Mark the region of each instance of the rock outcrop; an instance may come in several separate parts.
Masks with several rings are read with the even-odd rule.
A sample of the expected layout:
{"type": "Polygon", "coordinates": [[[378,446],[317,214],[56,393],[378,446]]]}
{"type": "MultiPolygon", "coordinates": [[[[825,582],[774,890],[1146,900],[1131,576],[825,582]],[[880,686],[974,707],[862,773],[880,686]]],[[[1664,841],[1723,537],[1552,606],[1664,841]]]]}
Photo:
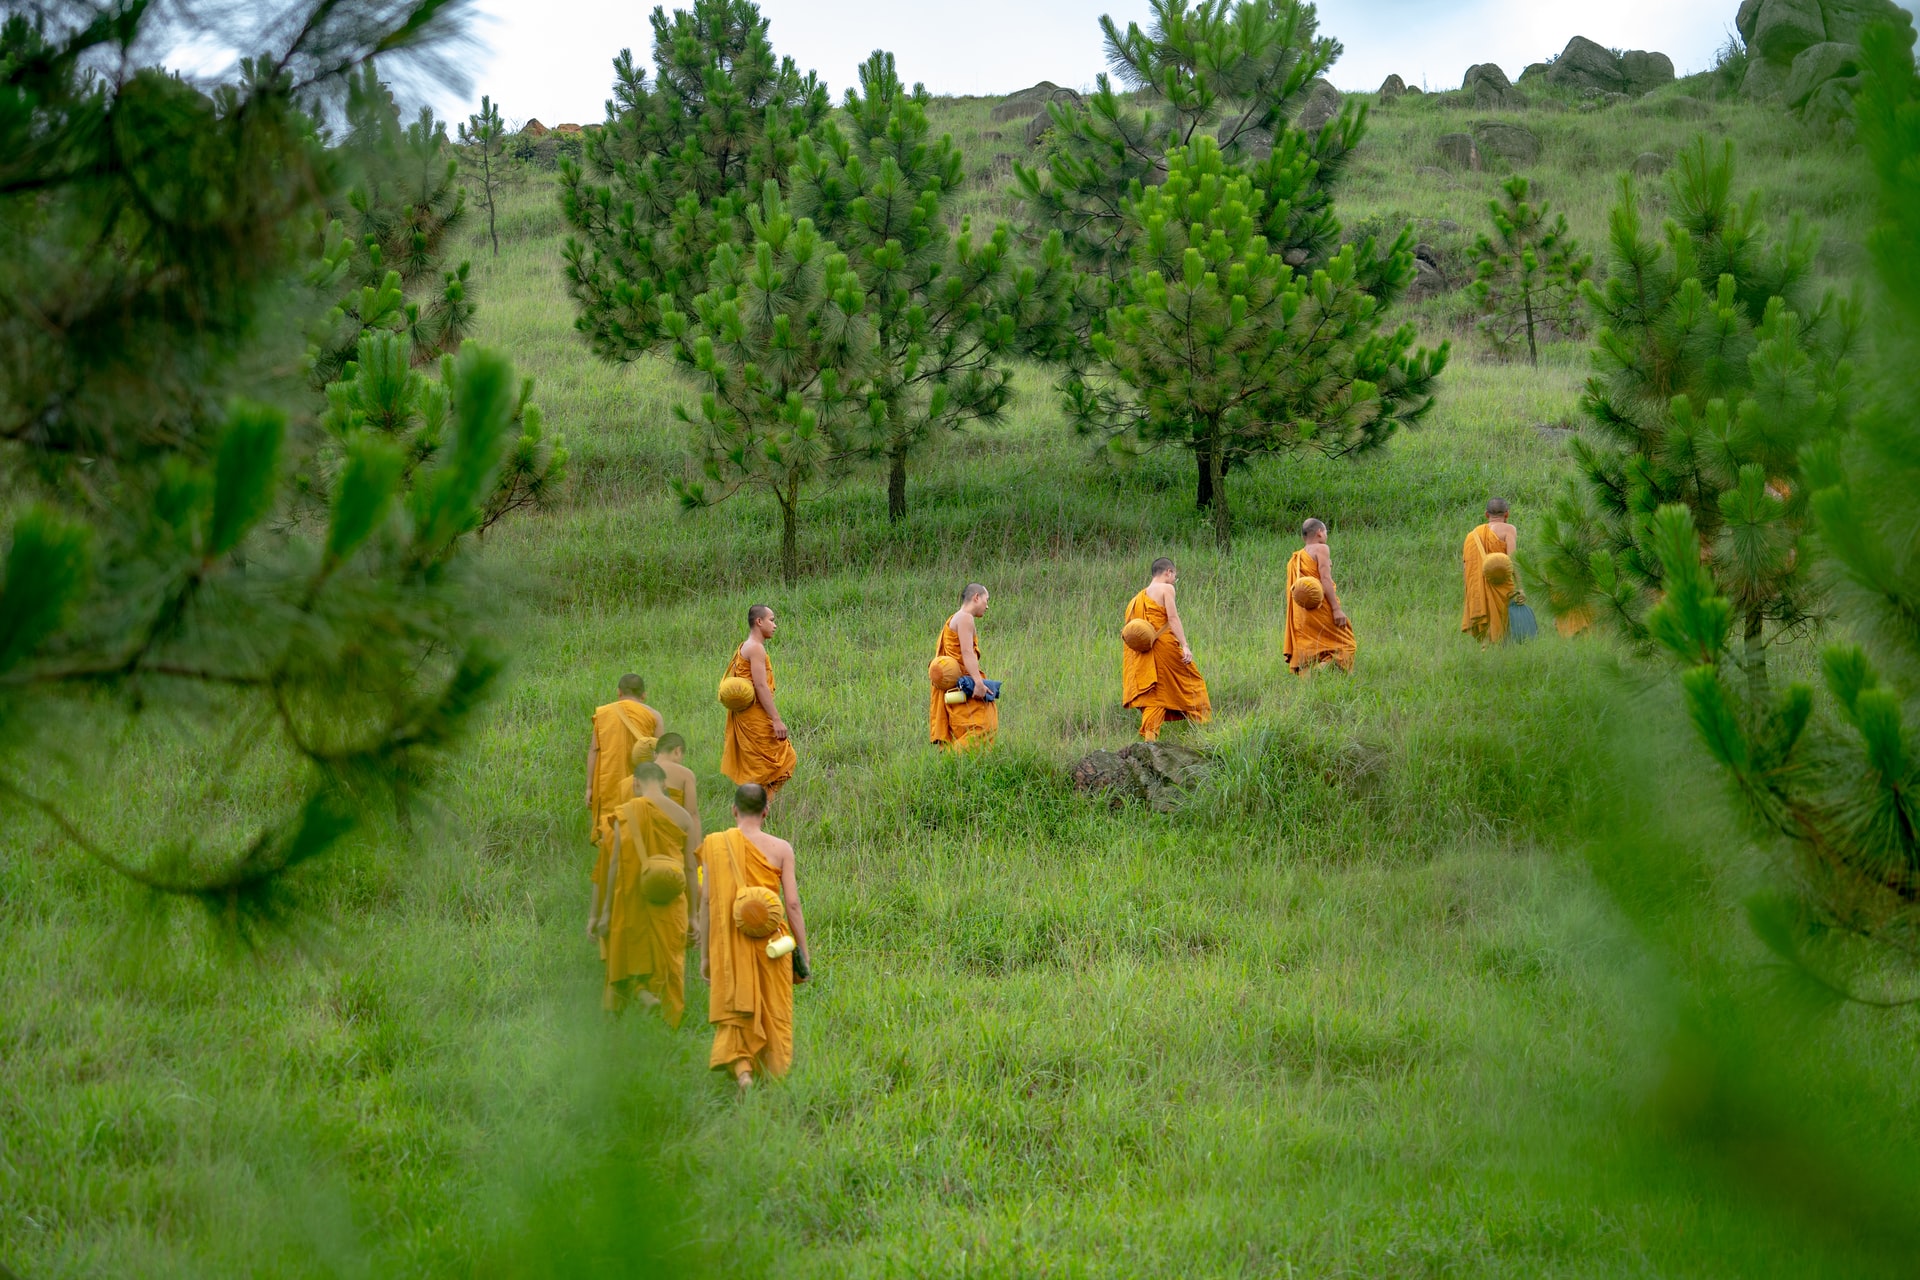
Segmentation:
{"type": "Polygon", "coordinates": [[[1740,92],[1755,101],[1776,102],[1799,113],[1806,122],[1849,137],[1853,129],[1853,100],[1863,82],[1859,45],[1860,34],[1870,25],[1885,23],[1912,28],[1912,15],[1891,0],[1743,0],[1734,23],[1748,51],[1748,68],[1740,92]]]}
{"type": "Polygon", "coordinates": [[[1030,116],[1044,107],[1061,88],[1045,80],[1008,96],[991,109],[990,116],[993,121],[999,122],[1030,116]]]}
{"type": "Polygon", "coordinates": [[[1339,116],[1343,108],[1344,98],[1340,91],[1328,81],[1318,78],[1313,81],[1306,101],[1300,109],[1294,121],[1295,127],[1309,134],[1317,134],[1325,125],[1339,116]]]}
{"type": "Polygon", "coordinates": [[[1403,78],[1396,74],[1390,74],[1378,89],[1378,100],[1384,105],[1396,101],[1407,93],[1407,86],[1403,78]]]}
{"type": "Polygon", "coordinates": [[[1187,748],[1156,742],[1137,742],[1118,752],[1095,751],[1074,764],[1069,772],[1076,790],[1104,794],[1113,808],[1120,808],[1128,799],[1143,803],[1155,811],[1168,812],[1178,809],[1185,800],[1187,791],[1203,779],[1207,770],[1207,757],[1187,748]]]}
{"type": "Polygon", "coordinates": [[[1514,165],[1531,164],[1539,159],[1541,152],[1541,141],[1531,130],[1516,124],[1501,122],[1481,122],[1474,125],[1472,139],[1480,156],[1496,156],[1514,165]]]}
{"type": "Polygon", "coordinates": [[[1454,168],[1477,169],[1481,168],[1481,160],[1472,134],[1457,132],[1443,135],[1436,141],[1436,149],[1444,162],[1454,168]]]}
{"type": "Polygon", "coordinates": [[[1635,50],[1616,55],[1613,51],[1585,37],[1575,36],[1543,74],[1547,84],[1560,89],[1583,90],[1639,96],[1674,82],[1675,72],[1671,59],[1663,53],[1635,50]]]}

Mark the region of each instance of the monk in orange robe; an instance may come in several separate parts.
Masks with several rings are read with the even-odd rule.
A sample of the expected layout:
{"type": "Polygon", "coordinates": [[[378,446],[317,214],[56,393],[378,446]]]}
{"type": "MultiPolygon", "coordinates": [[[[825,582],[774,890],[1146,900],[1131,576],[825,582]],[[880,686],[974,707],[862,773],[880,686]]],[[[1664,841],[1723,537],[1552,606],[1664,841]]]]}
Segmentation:
{"type": "Polygon", "coordinates": [[[749,783],[737,787],[734,802],[735,828],[706,837],[699,851],[703,874],[698,914],[706,925],[700,936],[700,975],[710,983],[709,1018],[715,1029],[709,1067],[730,1071],[743,1092],[752,1086],[756,1070],[777,1077],[785,1075],[792,1063],[794,986],[807,980],[809,952],[792,845],[763,830],[769,793],[764,787],[749,783]],[[735,924],[735,899],[741,890],[756,887],[770,891],[779,899],[782,926],[766,937],[751,938],[735,924]],[[789,952],[770,958],[769,944],[789,935],[797,945],[789,952]]]}
{"type": "Polygon", "coordinates": [[[1173,561],[1163,557],[1152,562],[1149,585],[1138,592],[1128,605],[1125,622],[1143,619],[1156,630],[1151,650],[1143,653],[1123,644],[1123,706],[1141,711],[1140,738],[1149,741],[1157,740],[1165,721],[1188,720],[1204,724],[1211,716],[1210,697],[1204,680],[1198,669],[1177,608],[1175,584],[1178,573],[1173,561]]]}
{"type": "Polygon", "coordinates": [[[666,733],[659,736],[653,759],[663,770],[666,776],[665,790],[668,796],[687,811],[694,822],[696,834],[700,834],[700,823],[697,778],[684,762],[686,744],[683,736],[677,733],[666,733]]]}
{"type": "Polygon", "coordinates": [[[1510,508],[1505,498],[1489,498],[1486,509],[1486,521],[1467,535],[1463,548],[1465,598],[1461,630],[1487,644],[1500,643],[1507,639],[1509,631],[1509,604],[1516,599],[1524,602],[1524,593],[1518,590],[1517,565],[1506,582],[1498,585],[1487,583],[1483,573],[1485,556],[1501,552],[1511,558],[1517,554],[1517,529],[1509,522],[1510,508]]]}
{"type": "Polygon", "coordinates": [[[960,609],[943,626],[935,658],[950,658],[960,663],[964,674],[973,680],[973,696],[957,705],[948,705],[944,691],[934,687],[930,703],[930,736],[932,743],[963,751],[975,745],[992,743],[998,731],[998,702],[989,698],[981,665],[977,625],[988,609],[989,591],[981,584],[968,584],[963,590],[960,609]]]}
{"type": "Polygon", "coordinates": [[[742,712],[728,712],[721,761],[721,772],[737,785],[751,782],[764,786],[772,796],[791,778],[797,766],[797,757],[786,726],[775,705],[775,678],[765,643],[777,632],[777,620],[770,606],[754,605],[748,611],[748,636],[736,652],[725,676],[751,679],[757,700],[742,712]]]}
{"type": "Polygon", "coordinates": [[[684,1011],[684,971],[689,919],[687,887],[697,879],[696,842],[690,817],[664,793],[665,773],[657,764],[641,763],[634,772],[635,796],[618,807],[610,820],[613,850],[602,891],[595,893],[596,931],[604,944],[606,983],[603,1002],[608,1011],[620,1012],[635,999],[648,1008],[659,1008],[669,1026],[677,1026],[684,1011]],[[648,900],[643,879],[649,867],[663,863],[677,864],[684,879],[681,892],[663,905],[648,900]]]}
{"type": "Polygon", "coordinates": [[[626,674],[618,682],[618,699],[594,709],[587,763],[586,803],[590,816],[593,839],[599,844],[604,838],[604,827],[614,807],[628,798],[635,745],[644,745],[644,759],[650,759],[663,722],[659,714],[644,702],[644,681],[639,674],[626,674]]]}
{"type": "Polygon", "coordinates": [[[1290,668],[1297,674],[1305,674],[1325,662],[1333,662],[1344,671],[1352,672],[1358,645],[1349,618],[1339,603],[1331,568],[1326,525],[1321,520],[1309,518],[1302,526],[1303,547],[1295,552],[1288,562],[1284,656],[1290,668]],[[1305,608],[1294,596],[1294,585],[1305,576],[1319,579],[1322,598],[1316,608],[1305,608]]]}

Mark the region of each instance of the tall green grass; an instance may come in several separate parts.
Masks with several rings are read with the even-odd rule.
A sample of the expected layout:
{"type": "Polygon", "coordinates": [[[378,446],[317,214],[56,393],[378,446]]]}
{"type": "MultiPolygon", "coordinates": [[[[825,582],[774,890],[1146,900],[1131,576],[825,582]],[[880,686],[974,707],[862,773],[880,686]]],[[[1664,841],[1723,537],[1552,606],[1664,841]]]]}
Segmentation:
{"type": "MultiPolygon", "coordinates": [[[[1065,433],[1036,370],[1005,423],[970,433],[914,477],[911,518],[887,523],[880,474],[856,475],[806,508],[803,583],[779,588],[772,511],[749,500],[683,514],[667,484],[684,466],[669,370],[596,364],[570,329],[550,180],[532,179],[506,203],[497,263],[474,246],[481,337],[514,355],[574,458],[563,504],[496,529],[483,558],[516,666],[467,753],[408,826],[373,830],[301,881],[303,930],[254,960],[222,952],[212,923],[143,904],[29,821],[0,838],[0,1261],[29,1277],[267,1275],[1280,1276],[1862,1275],[1881,1265],[1678,1164],[1641,1117],[1675,1014],[1654,995],[1658,967],[1580,856],[1590,841],[1648,826],[1702,777],[1670,698],[1600,637],[1484,652],[1458,634],[1460,543],[1490,491],[1511,499],[1523,537],[1560,482],[1581,370],[1568,350],[1537,373],[1464,354],[1430,423],[1358,464],[1297,457],[1234,473],[1237,551],[1223,560],[1191,507],[1190,461],[1157,453],[1117,471],[1065,433]],[[584,920],[589,852],[579,800],[589,711],[629,669],[691,747],[713,821],[724,809],[714,682],[755,600],[782,611],[775,658],[802,765],[772,824],[797,845],[819,979],[799,994],[795,1074],[741,1104],[707,1071],[702,988],[678,1034],[640,1017],[603,1021],[584,920]],[[1174,814],[1111,807],[1065,781],[1076,756],[1129,741],[1136,717],[1118,707],[1119,613],[1157,554],[1180,558],[1183,609],[1219,718],[1168,732],[1214,755],[1211,775],[1174,814]],[[992,587],[984,657],[1007,688],[999,750],[955,761],[926,745],[924,663],[966,580],[992,587]],[[1355,676],[1293,680],[1280,661],[1279,574],[1305,515],[1330,521],[1336,572],[1362,644],[1355,676]]],[[[90,821],[126,834],[244,804],[261,779],[220,769],[221,725],[200,741],[103,742],[100,760],[55,762],[90,821]]],[[[1405,104],[1378,115],[1347,212],[1474,221],[1494,178],[1415,173],[1450,114],[1405,104]]],[[[1597,238],[1617,167],[1702,125],[1624,110],[1548,119],[1543,184],[1583,233],[1597,238]]],[[[1735,903],[1750,872],[1718,809],[1694,806],[1660,829],[1695,852],[1659,891],[1690,903],[1698,945],[1754,962],[1735,903]]],[[[1853,213],[1812,176],[1843,171],[1749,108],[1714,108],[1770,201],[1845,233],[1853,213]]],[[[1862,1061],[1893,1062],[1912,1047],[1909,1023],[1850,1016],[1808,1030],[1862,1061]]],[[[1808,1081],[1843,1136],[1913,1144],[1910,1110],[1850,1107],[1808,1081]]],[[[944,106],[961,140],[987,139],[985,103],[944,106]]],[[[1438,302],[1419,313],[1435,332],[1456,323],[1438,302]]]]}

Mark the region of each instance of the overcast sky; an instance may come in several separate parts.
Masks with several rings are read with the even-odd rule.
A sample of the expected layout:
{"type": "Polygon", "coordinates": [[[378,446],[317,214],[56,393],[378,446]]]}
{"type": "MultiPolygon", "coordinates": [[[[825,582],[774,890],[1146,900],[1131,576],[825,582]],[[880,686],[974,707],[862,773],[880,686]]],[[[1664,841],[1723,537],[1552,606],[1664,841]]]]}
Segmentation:
{"type": "MultiPolygon", "coordinates": [[[[1105,12],[1121,23],[1147,19],[1145,0],[761,0],[775,50],[822,74],[837,101],[866,56],[877,47],[895,52],[903,79],[923,81],[936,94],[1003,94],[1042,79],[1082,88],[1105,68],[1097,20],[1105,12]]],[[[1707,68],[1731,28],[1737,0],[1320,0],[1321,29],[1346,47],[1331,77],[1344,90],[1372,90],[1391,72],[1433,88],[1457,87],[1469,64],[1493,60],[1516,78],[1525,65],[1557,53],[1577,34],[1607,46],[1666,51],[1682,74],[1707,68]]],[[[642,0],[479,0],[471,102],[444,92],[435,105],[456,118],[472,110],[482,92],[492,94],[510,120],[591,123],[602,119],[611,81],[610,59],[624,46],[645,62],[650,49],[649,3],[642,0]]]]}

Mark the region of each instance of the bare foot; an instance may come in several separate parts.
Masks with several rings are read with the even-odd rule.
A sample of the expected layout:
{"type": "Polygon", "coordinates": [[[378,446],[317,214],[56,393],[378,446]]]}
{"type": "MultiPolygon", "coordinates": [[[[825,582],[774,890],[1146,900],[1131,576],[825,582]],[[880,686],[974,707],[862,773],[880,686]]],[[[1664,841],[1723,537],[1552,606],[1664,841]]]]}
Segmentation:
{"type": "Polygon", "coordinates": [[[736,1083],[740,1096],[744,1097],[751,1091],[754,1083],[751,1071],[742,1069],[736,1073],[736,1083]]]}

